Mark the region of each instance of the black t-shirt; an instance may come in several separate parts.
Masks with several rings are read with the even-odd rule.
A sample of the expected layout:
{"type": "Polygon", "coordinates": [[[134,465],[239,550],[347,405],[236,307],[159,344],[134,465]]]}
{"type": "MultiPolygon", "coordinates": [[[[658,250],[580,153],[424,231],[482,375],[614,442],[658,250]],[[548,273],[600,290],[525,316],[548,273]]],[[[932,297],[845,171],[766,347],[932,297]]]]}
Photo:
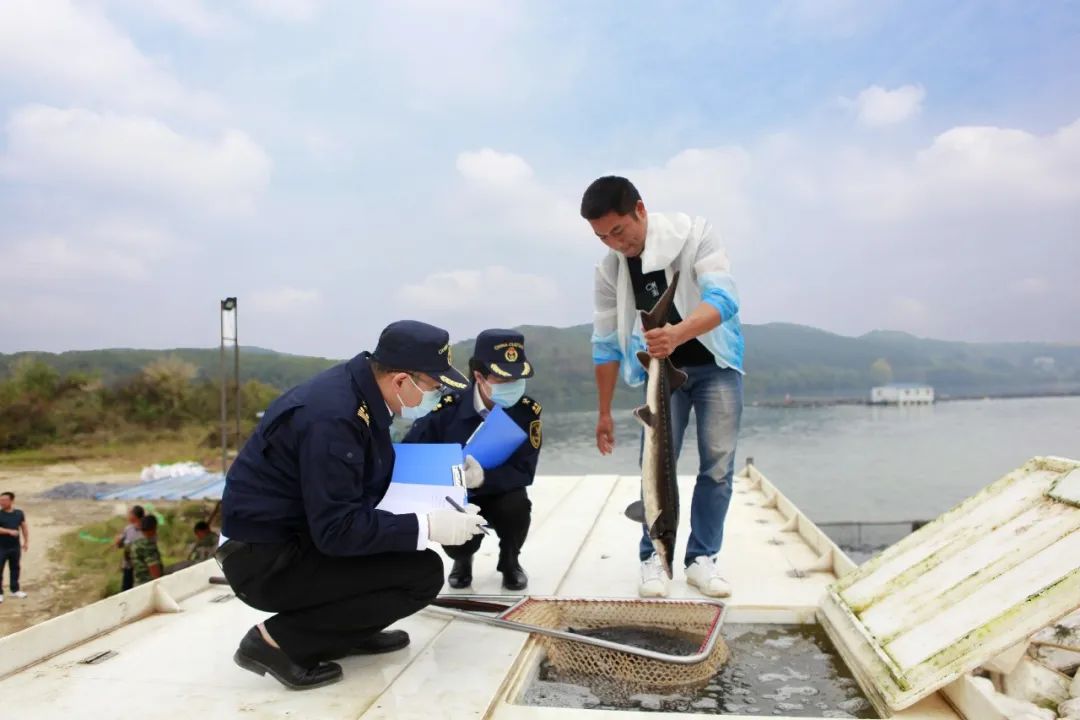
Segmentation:
{"type": "MultiPolygon", "coordinates": [[[[0,528],[11,530],[18,530],[25,519],[24,512],[18,509],[14,509],[8,512],[0,511],[0,528]]],[[[20,544],[20,537],[4,534],[0,534],[0,548],[9,549],[18,548],[20,544]]]]}
{"type": "MultiPolygon", "coordinates": [[[[667,281],[663,269],[645,274],[642,273],[640,257],[627,258],[628,266],[637,310],[650,311],[667,288],[667,281]]],[[[679,346],[671,355],[672,363],[679,367],[705,365],[715,362],[713,355],[700,341],[695,338],[679,346]]],[[[673,324],[683,321],[673,302],[669,314],[668,322],[673,324]]]]}

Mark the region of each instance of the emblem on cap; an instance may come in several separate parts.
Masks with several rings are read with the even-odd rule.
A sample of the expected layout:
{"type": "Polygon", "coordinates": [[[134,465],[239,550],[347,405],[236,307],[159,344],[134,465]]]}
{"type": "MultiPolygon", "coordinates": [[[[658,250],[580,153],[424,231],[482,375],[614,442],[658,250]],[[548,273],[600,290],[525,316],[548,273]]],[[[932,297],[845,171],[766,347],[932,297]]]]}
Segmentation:
{"type": "Polygon", "coordinates": [[[511,346],[512,347],[507,348],[504,355],[507,362],[512,363],[516,362],[518,358],[518,352],[516,348],[511,346]]]}

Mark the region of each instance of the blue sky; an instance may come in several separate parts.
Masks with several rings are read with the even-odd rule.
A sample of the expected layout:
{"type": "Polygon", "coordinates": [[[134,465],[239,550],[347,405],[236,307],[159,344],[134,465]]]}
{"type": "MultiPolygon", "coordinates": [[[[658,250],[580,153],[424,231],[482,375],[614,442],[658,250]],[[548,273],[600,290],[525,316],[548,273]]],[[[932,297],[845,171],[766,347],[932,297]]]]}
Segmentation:
{"type": "Polygon", "coordinates": [[[851,335],[883,327],[948,339],[1080,341],[1080,18],[1077,3],[796,1],[772,3],[537,3],[415,0],[353,3],[313,0],[12,0],[0,9],[0,350],[215,345],[219,297],[240,297],[242,342],[293,352],[345,357],[371,344],[387,321],[410,316],[442,324],[460,338],[486,327],[524,323],[570,325],[590,320],[592,267],[604,250],[575,211],[584,185],[600,174],[623,172],[638,184],[650,209],[706,215],[722,232],[741,293],[743,322],[796,321],[851,335]]]}

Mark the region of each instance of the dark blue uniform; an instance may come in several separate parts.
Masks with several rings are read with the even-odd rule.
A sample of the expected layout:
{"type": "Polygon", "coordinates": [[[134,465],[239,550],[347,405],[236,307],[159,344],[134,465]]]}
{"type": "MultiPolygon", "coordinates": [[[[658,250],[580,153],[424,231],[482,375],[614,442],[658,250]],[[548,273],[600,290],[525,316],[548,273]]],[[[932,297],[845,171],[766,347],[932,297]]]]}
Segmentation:
{"type": "Polygon", "coordinates": [[[341,677],[340,666],[318,662],[349,654],[393,649],[408,642],[406,634],[379,633],[386,626],[425,607],[437,595],[443,584],[442,561],[434,551],[417,547],[427,536],[427,519],[375,510],[387,490],[395,463],[389,430],[392,417],[373,374],[372,361],[376,360],[387,370],[425,373],[447,386],[466,388],[465,378],[449,364],[449,339],[445,331],[416,321],[400,321],[385,329],[374,354],[363,353],[282,394],[270,407],[228,471],[221,507],[225,542],[216,554],[225,575],[237,596],[250,606],[276,614],[263,625],[288,658],[281,659],[253,628],[237,650],[238,665],[257,672],[269,671],[289,687],[311,687],[341,677]]]}
{"type": "MultiPolygon", "coordinates": [[[[527,583],[527,577],[518,560],[531,523],[531,504],[525,488],[533,483],[542,442],[541,404],[525,395],[504,411],[526,432],[527,438],[504,464],[494,468],[485,468],[483,485],[469,492],[469,501],[480,507],[480,513],[496,532],[500,541],[498,569],[504,576],[503,587],[513,590],[523,590],[527,583]]],[[[446,395],[429,415],[416,421],[405,437],[404,442],[465,444],[483,420],[476,408],[474,382],[468,389],[446,395]]],[[[523,334],[513,330],[491,329],[478,334],[471,365],[485,376],[520,382],[533,375],[533,369],[526,357],[523,334]]],[[[448,579],[451,587],[460,588],[471,585],[471,558],[479,548],[484,536],[478,535],[462,545],[444,547],[444,551],[456,561],[448,579]]]]}
{"type": "Polygon", "coordinates": [[[341,365],[337,365],[283,394],[268,407],[257,429],[230,468],[222,502],[223,532],[227,538],[254,543],[285,542],[299,535],[309,536],[320,553],[333,556],[351,556],[390,552],[404,552],[417,550],[418,527],[416,515],[396,515],[375,509],[388,487],[395,460],[389,433],[391,417],[371,373],[367,352],[341,365]]]}

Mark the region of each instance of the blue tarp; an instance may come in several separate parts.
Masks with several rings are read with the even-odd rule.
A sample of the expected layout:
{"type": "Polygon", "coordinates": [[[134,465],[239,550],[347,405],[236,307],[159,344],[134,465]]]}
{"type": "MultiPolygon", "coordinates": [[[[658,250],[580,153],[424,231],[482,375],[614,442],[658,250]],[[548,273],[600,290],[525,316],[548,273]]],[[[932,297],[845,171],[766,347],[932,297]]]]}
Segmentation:
{"type": "Polygon", "coordinates": [[[221,473],[201,473],[165,478],[142,483],[118,490],[97,495],[97,500],[163,500],[208,499],[220,500],[224,489],[225,479],[221,473]]]}

